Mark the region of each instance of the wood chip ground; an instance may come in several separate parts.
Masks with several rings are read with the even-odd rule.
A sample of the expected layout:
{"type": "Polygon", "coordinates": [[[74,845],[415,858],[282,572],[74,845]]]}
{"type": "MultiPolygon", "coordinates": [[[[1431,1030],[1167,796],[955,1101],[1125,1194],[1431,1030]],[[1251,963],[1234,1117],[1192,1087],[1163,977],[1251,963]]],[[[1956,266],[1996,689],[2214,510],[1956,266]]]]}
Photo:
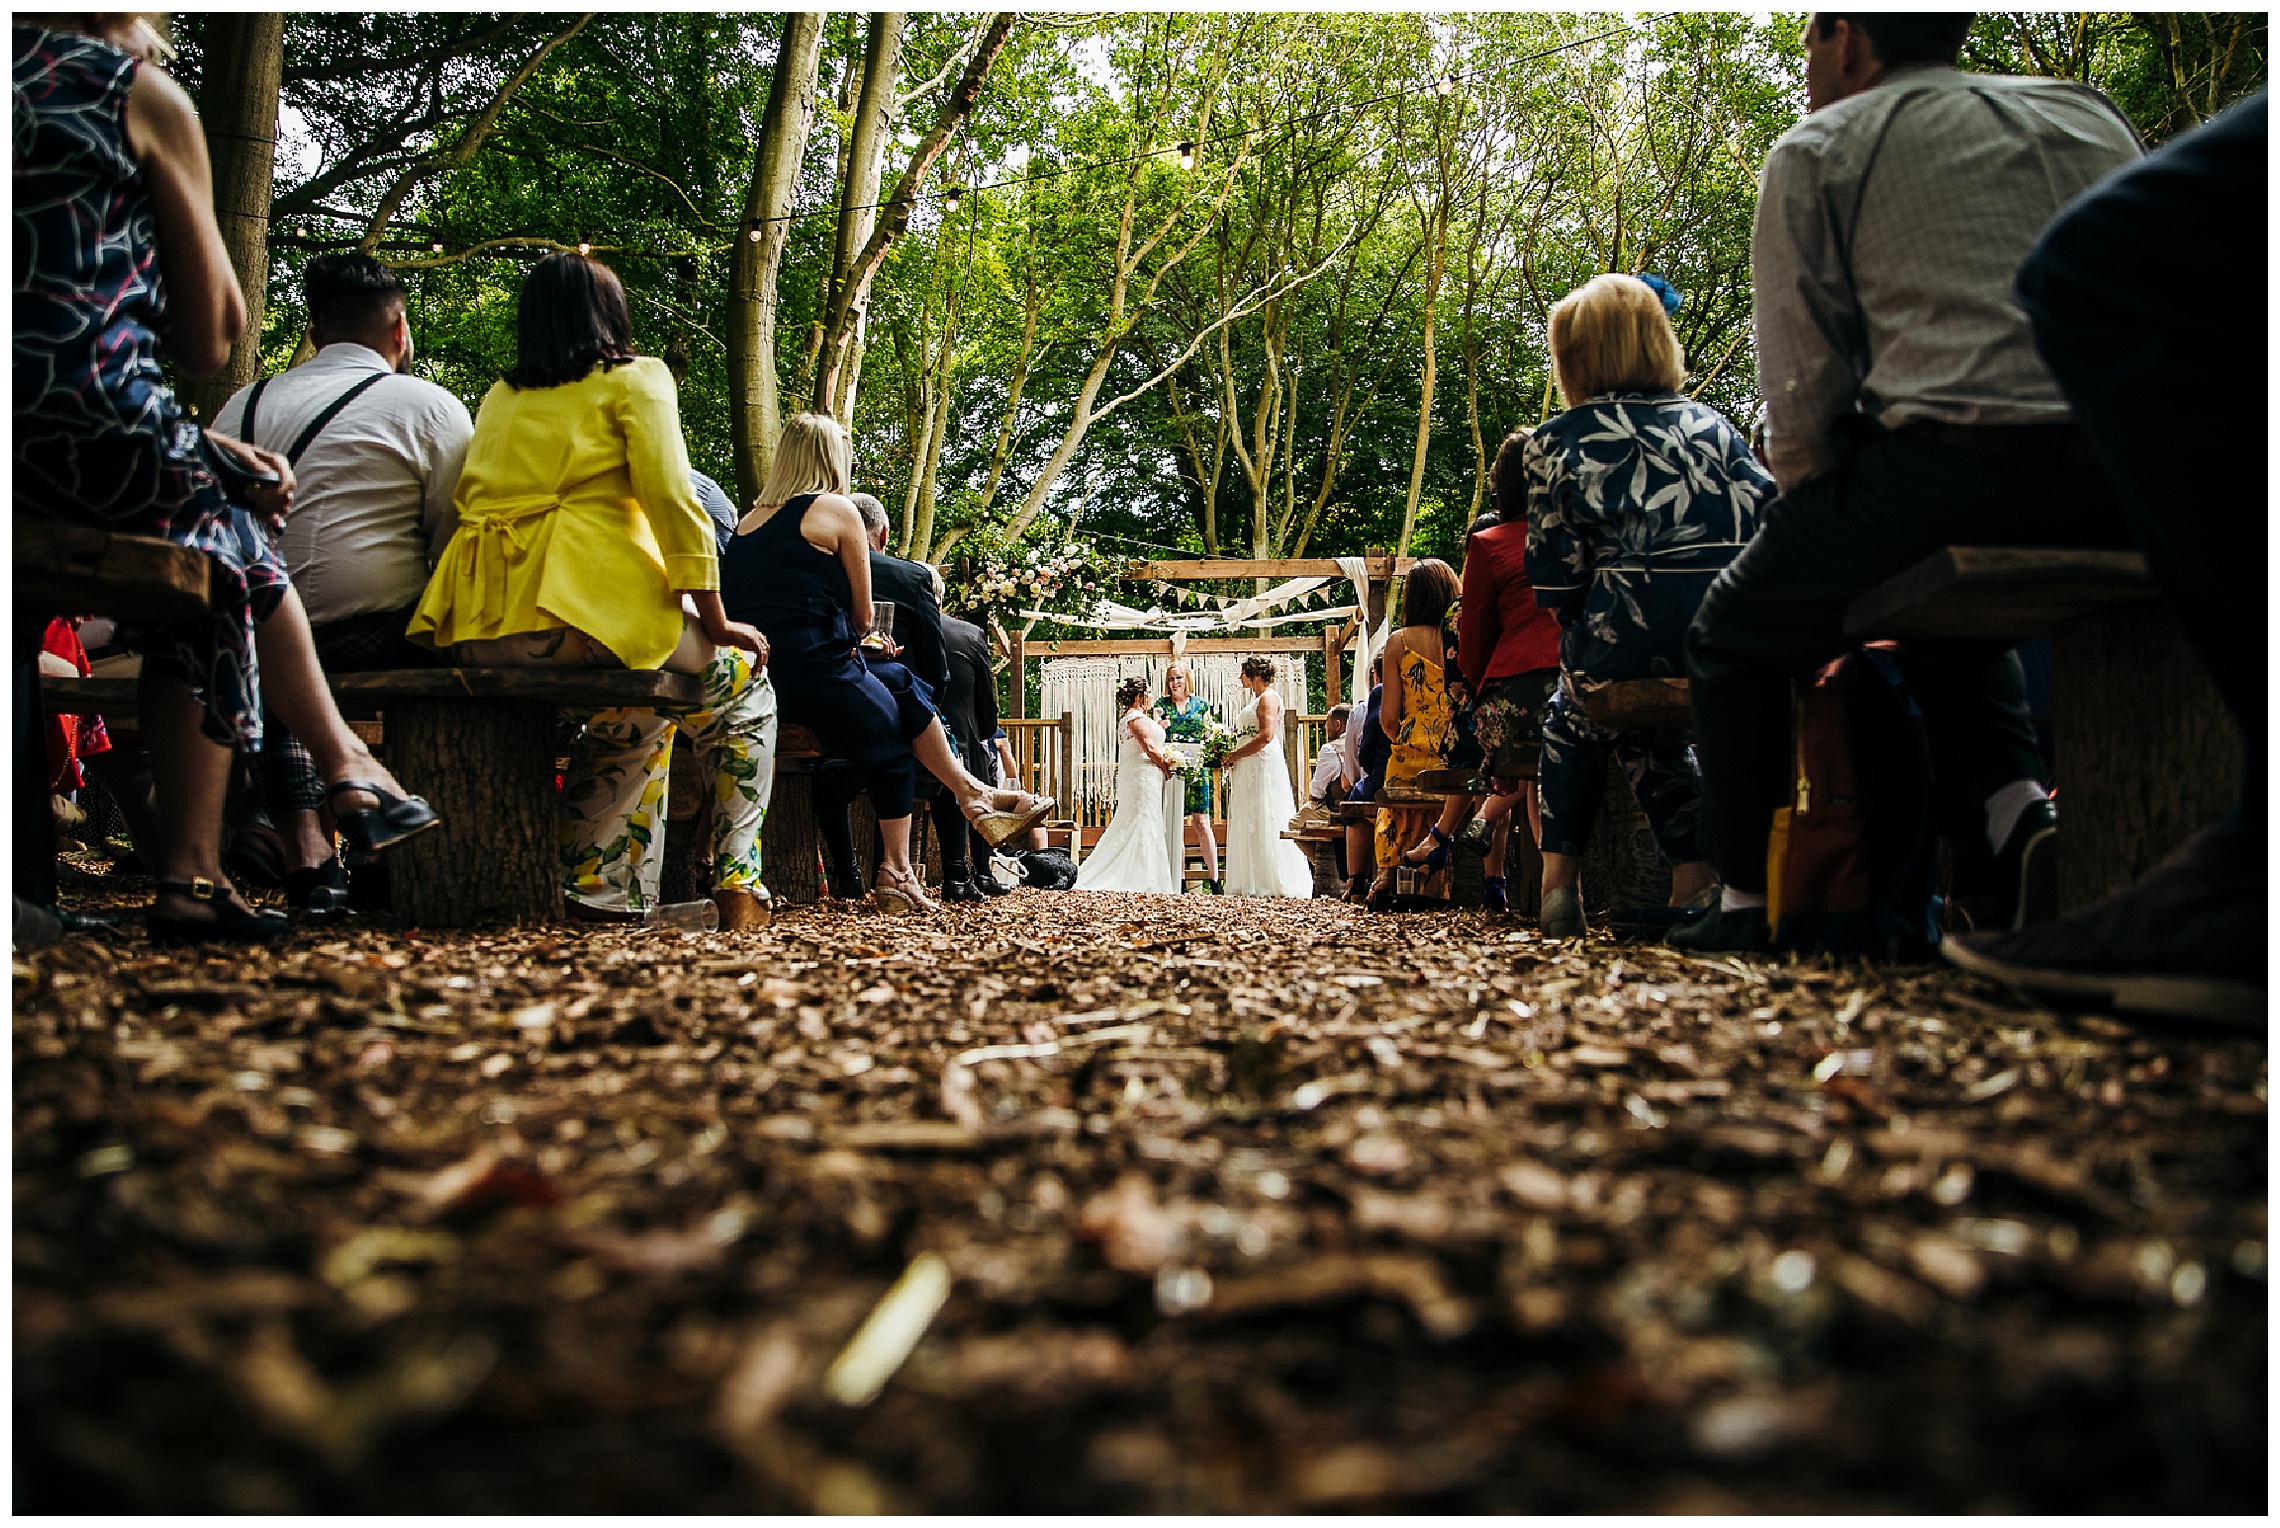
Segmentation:
{"type": "Polygon", "coordinates": [[[75,940],[15,964],[15,1494],[20,1510],[434,1511],[2261,1510],[2266,1490],[2267,1063],[2262,1039],[2056,1015],[1943,971],[1690,958],[1599,939],[1562,946],[1478,913],[1374,917],[1334,904],[1026,892],[927,921],[795,910],[755,937],[630,931],[305,932],[277,953],[155,952],[137,936],[75,940]],[[893,1370],[867,1404],[843,1405],[826,1380],[862,1328],[841,1375],[893,1370]]]}

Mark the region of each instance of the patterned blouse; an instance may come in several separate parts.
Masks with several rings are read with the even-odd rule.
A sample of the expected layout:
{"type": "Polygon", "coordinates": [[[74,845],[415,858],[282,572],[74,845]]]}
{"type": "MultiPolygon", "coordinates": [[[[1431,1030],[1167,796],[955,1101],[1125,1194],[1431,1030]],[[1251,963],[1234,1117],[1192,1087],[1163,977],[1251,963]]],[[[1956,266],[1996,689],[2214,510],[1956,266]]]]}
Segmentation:
{"type": "Polygon", "coordinates": [[[1570,676],[1598,681],[1684,675],[1683,637],[1710,583],[1755,534],[1762,508],[1778,491],[1735,427],[1716,410],[1676,393],[1617,392],[1568,410],[1537,428],[1524,450],[1529,484],[1528,577],[1539,603],[1556,614],[1562,626],[1561,664],[1570,676]]]}

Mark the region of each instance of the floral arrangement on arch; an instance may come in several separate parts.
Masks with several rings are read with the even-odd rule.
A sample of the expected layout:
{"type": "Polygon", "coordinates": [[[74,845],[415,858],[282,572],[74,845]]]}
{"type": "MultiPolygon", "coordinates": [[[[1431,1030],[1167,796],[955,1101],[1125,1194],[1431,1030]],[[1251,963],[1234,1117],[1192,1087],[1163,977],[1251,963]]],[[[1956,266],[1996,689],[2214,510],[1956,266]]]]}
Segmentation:
{"type": "Polygon", "coordinates": [[[1057,542],[1027,541],[1011,546],[971,536],[964,544],[960,567],[963,575],[953,586],[953,603],[994,613],[1033,610],[1081,617],[1091,614],[1106,586],[1119,577],[1125,561],[1104,556],[1092,544],[1073,539],[1057,542]]]}

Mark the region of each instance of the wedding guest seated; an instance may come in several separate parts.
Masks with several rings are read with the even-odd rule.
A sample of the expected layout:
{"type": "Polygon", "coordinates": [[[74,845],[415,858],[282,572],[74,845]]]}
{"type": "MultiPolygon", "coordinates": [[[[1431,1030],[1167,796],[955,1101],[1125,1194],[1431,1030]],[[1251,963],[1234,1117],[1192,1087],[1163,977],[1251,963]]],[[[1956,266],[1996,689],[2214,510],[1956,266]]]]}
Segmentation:
{"type": "MultiPolygon", "coordinates": [[[[938,696],[943,721],[963,765],[979,779],[993,781],[998,765],[988,737],[1000,731],[995,679],[991,669],[987,639],[980,627],[945,613],[940,621],[950,681],[938,696]]],[[[989,848],[964,822],[950,793],[941,790],[934,800],[936,835],[942,847],[943,901],[980,901],[987,895],[973,885],[975,866],[986,862],[989,848]]],[[[933,591],[938,603],[946,592],[939,570],[930,570],[934,575],[933,591]]],[[[1041,837],[1042,828],[1030,830],[1041,837]]]]}
{"type": "Polygon", "coordinates": [[[562,889],[570,916],[591,922],[641,921],[659,902],[670,748],[676,731],[706,758],[699,777],[734,782],[716,792],[712,817],[714,895],[724,929],[751,928],[766,919],[759,836],[773,782],[777,707],[762,633],[724,612],[713,532],[693,493],[673,382],[662,361],[635,356],[624,290],[613,272],[584,256],[563,252],[543,258],[524,279],[517,308],[517,363],[482,400],[457,493],[459,522],[414,613],[408,633],[467,666],[559,666],[663,670],[701,676],[705,700],[694,709],[610,708],[590,713],[574,744],[561,798],[562,889]]]}
{"type": "MultiPolygon", "coordinates": [[[[375,851],[439,823],[425,801],[405,795],[341,718],[327,689],[305,612],[273,542],[294,506],[294,469],[282,456],[201,429],[166,383],[162,362],[186,378],[220,372],[246,323],[246,307],[213,211],[208,147],[190,97],[156,63],[172,53],[147,13],[20,13],[14,18],[16,283],[13,460],[17,510],[126,534],[163,538],[207,554],[211,611],[199,617],[129,624],[128,639],[144,655],[138,722],[152,756],[163,840],[149,929],[154,940],[270,941],[290,931],[284,916],[250,909],[222,872],[220,834],[233,752],[259,749],[265,704],[303,740],[353,845],[375,851]]],[[[18,821],[19,857],[49,845],[46,881],[27,888],[52,902],[52,828],[36,771],[37,821],[18,821]]],[[[19,685],[36,664],[36,642],[18,641],[19,685]]]]}
{"type": "MultiPolygon", "coordinates": [[[[892,604],[892,630],[874,629],[863,649],[863,662],[876,673],[889,663],[898,665],[923,686],[930,705],[936,705],[949,676],[936,576],[931,568],[886,553],[891,524],[884,504],[873,495],[858,492],[848,495],[862,519],[869,547],[874,614],[879,603],[892,604]]],[[[847,767],[844,760],[830,759],[817,771],[816,817],[827,861],[827,881],[850,888],[858,881],[847,808],[862,791],[862,770],[847,767]]],[[[931,774],[915,778],[915,796],[926,800],[937,822],[958,820],[957,799],[944,796],[931,774]]],[[[907,683],[894,675],[879,673],[890,689],[900,692],[907,683]]]]}
{"type": "Polygon", "coordinates": [[[2059,1000],[2103,1002],[2261,1028],[2267,1024],[2268,652],[2268,341],[2218,294],[2263,294],[2268,279],[2268,100],[2263,90],[2078,197],[2042,234],[2016,281],[2040,354],[2096,447],[2134,537],[2178,624],[2240,729],[2245,763],[2235,807],[2131,885],[2090,905],[2020,930],[1948,937],[1942,951],[1958,963],[2059,1000]]]}
{"type": "Polygon", "coordinates": [[[1553,369],[1567,409],[1538,428],[1525,444],[1529,505],[1525,571],[1539,602],[1561,622],[1561,677],[1542,726],[1542,932],[1549,938],[1579,938],[1585,927],[1576,885],[1599,805],[1604,759],[1611,756],[1626,777],[1672,873],[1671,906],[1703,906],[1717,879],[1696,838],[1700,783],[1685,730],[1604,729],[1586,716],[1582,696],[1593,685],[1683,673],[1685,633],[1708,586],[1756,532],[1760,510],[1774,488],[1740,433],[1720,413],[1684,395],[1685,359],[1670,321],[1682,299],[1665,283],[1612,274],[1596,277],[1560,300],[1549,324],[1553,369]]]}
{"type": "MultiPolygon", "coordinates": [[[[2133,129],[2115,104],[2086,82],[1964,73],[1955,68],[1971,13],[1814,13],[1805,28],[1807,116],[1774,144],[1763,169],[1751,245],[1759,387],[1766,401],[1766,463],[1782,495],[1760,534],[1704,597],[1685,648],[1703,783],[1705,847],[1724,876],[1719,908],[1671,939],[1698,952],[1764,947],[1767,847],[1773,813],[1790,794],[1790,684],[1850,649],[1844,618],[1854,599],[1948,545],[2128,546],[2129,534],[2090,437],[2077,428],[2012,289],[2036,237],[2071,200],[2141,154],[2133,129]]],[[[1901,661],[1930,743],[1935,823],[1950,845],[1981,846],[1994,857],[1999,924],[2014,927],[2046,910],[2029,863],[2056,849],[2057,814],[2046,793],[2019,661],[2007,642],[1912,642],[1901,661]]]]}
{"type": "MultiPolygon", "coordinates": [[[[1454,724],[1445,671],[1455,656],[1446,642],[1441,621],[1460,590],[1454,569],[1440,559],[1426,558],[1412,565],[1403,594],[1400,627],[1389,636],[1385,652],[1379,725],[1390,743],[1383,785],[1406,786],[1424,772],[1442,767],[1454,724]]],[[[1378,875],[1368,894],[1372,908],[1390,910],[1397,893],[1397,870],[1404,868],[1405,848],[1426,838],[1437,814],[1434,808],[1380,805],[1376,818],[1375,859],[1378,875]]],[[[1451,880],[1445,844],[1436,846],[1437,866],[1407,859],[1406,868],[1420,872],[1413,897],[1446,903],[1451,880]]]]}
{"type": "Polygon", "coordinates": [[[1325,718],[1325,740],[1317,756],[1309,783],[1308,798],[1311,803],[1333,805],[1344,796],[1342,781],[1345,757],[1344,738],[1353,708],[1349,702],[1332,706],[1325,718]]]}
{"type": "Polygon", "coordinates": [[[1486,852],[1488,867],[1502,874],[1514,809],[1525,808],[1531,843],[1541,841],[1538,784],[1534,777],[1540,760],[1544,712],[1558,679],[1559,631],[1557,620],[1538,603],[1526,572],[1528,505],[1525,452],[1529,431],[1516,429],[1501,445],[1491,471],[1496,518],[1467,539],[1460,607],[1458,664],[1474,689],[1472,721],[1495,792],[1457,838],[1461,845],[1486,852]]]}
{"type": "Polygon", "coordinates": [[[880,908],[901,913],[936,909],[911,867],[909,846],[916,766],[921,763],[951,790],[963,814],[993,847],[1027,830],[1046,815],[1051,803],[1013,791],[993,791],[965,769],[952,749],[927,687],[899,663],[867,667],[858,646],[871,636],[871,539],[848,490],[850,447],[846,434],[829,415],[801,414],[786,421],[768,480],[731,544],[723,570],[729,610],[768,634],[786,719],[811,728],[825,750],[860,766],[882,831],[881,862],[872,895],[880,908]]]}
{"type": "MultiPolygon", "coordinates": [[[[1373,658],[1369,669],[1373,685],[1364,703],[1360,723],[1354,724],[1350,714],[1345,743],[1341,779],[1345,789],[1344,800],[1370,802],[1382,784],[1390,746],[1379,723],[1383,696],[1381,655],[1373,658]]],[[[1371,841],[1374,826],[1366,820],[1346,823],[1343,844],[1347,882],[1347,902],[1366,903],[1374,865],[1371,841]]]]}
{"type": "MultiPolygon", "coordinates": [[[[295,510],[278,546],[307,611],[317,657],[328,673],[430,666],[435,654],[405,638],[406,628],[438,553],[456,525],[454,496],[473,425],[465,407],[445,389],[408,373],[414,350],[401,278],[368,254],[350,252],[319,255],[303,271],[313,358],[241,389],[216,413],[215,428],[287,456],[296,472],[295,510]]],[[[288,857],[282,882],[290,904],[321,914],[347,905],[347,880],[319,814],[324,793],[312,761],[285,727],[266,717],[261,758],[263,795],[288,857]]]]}

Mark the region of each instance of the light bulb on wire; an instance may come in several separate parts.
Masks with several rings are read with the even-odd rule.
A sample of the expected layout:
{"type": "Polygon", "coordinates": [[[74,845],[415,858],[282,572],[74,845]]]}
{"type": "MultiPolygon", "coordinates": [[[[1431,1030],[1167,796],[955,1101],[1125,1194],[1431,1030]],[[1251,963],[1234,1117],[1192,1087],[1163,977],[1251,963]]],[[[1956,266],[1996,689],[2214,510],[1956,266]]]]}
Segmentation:
{"type": "Polygon", "coordinates": [[[582,240],[576,247],[578,253],[582,256],[586,256],[590,254],[591,246],[589,242],[582,240]]]}
{"type": "Polygon", "coordinates": [[[756,243],[762,241],[763,233],[761,227],[755,226],[748,230],[747,237],[749,241],[756,243]]]}
{"type": "Polygon", "coordinates": [[[1197,144],[1191,140],[1179,142],[1177,149],[1179,164],[1184,171],[1193,170],[1196,162],[1197,144]]]}
{"type": "Polygon", "coordinates": [[[431,252],[439,255],[444,252],[444,246],[442,242],[438,241],[431,244],[431,252]]]}
{"type": "Polygon", "coordinates": [[[964,192],[964,187],[953,185],[947,189],[943,203],[945,215],[953,215],[959,210],[964,192]]]}
{"type": "Polygon", "coordinates": [[[1435,86],[1436,93],[1445,97],[1454,91],[1458,83],[1458,77],[1455,72],[1451,72],[1440,79],[1435,86]]]}

